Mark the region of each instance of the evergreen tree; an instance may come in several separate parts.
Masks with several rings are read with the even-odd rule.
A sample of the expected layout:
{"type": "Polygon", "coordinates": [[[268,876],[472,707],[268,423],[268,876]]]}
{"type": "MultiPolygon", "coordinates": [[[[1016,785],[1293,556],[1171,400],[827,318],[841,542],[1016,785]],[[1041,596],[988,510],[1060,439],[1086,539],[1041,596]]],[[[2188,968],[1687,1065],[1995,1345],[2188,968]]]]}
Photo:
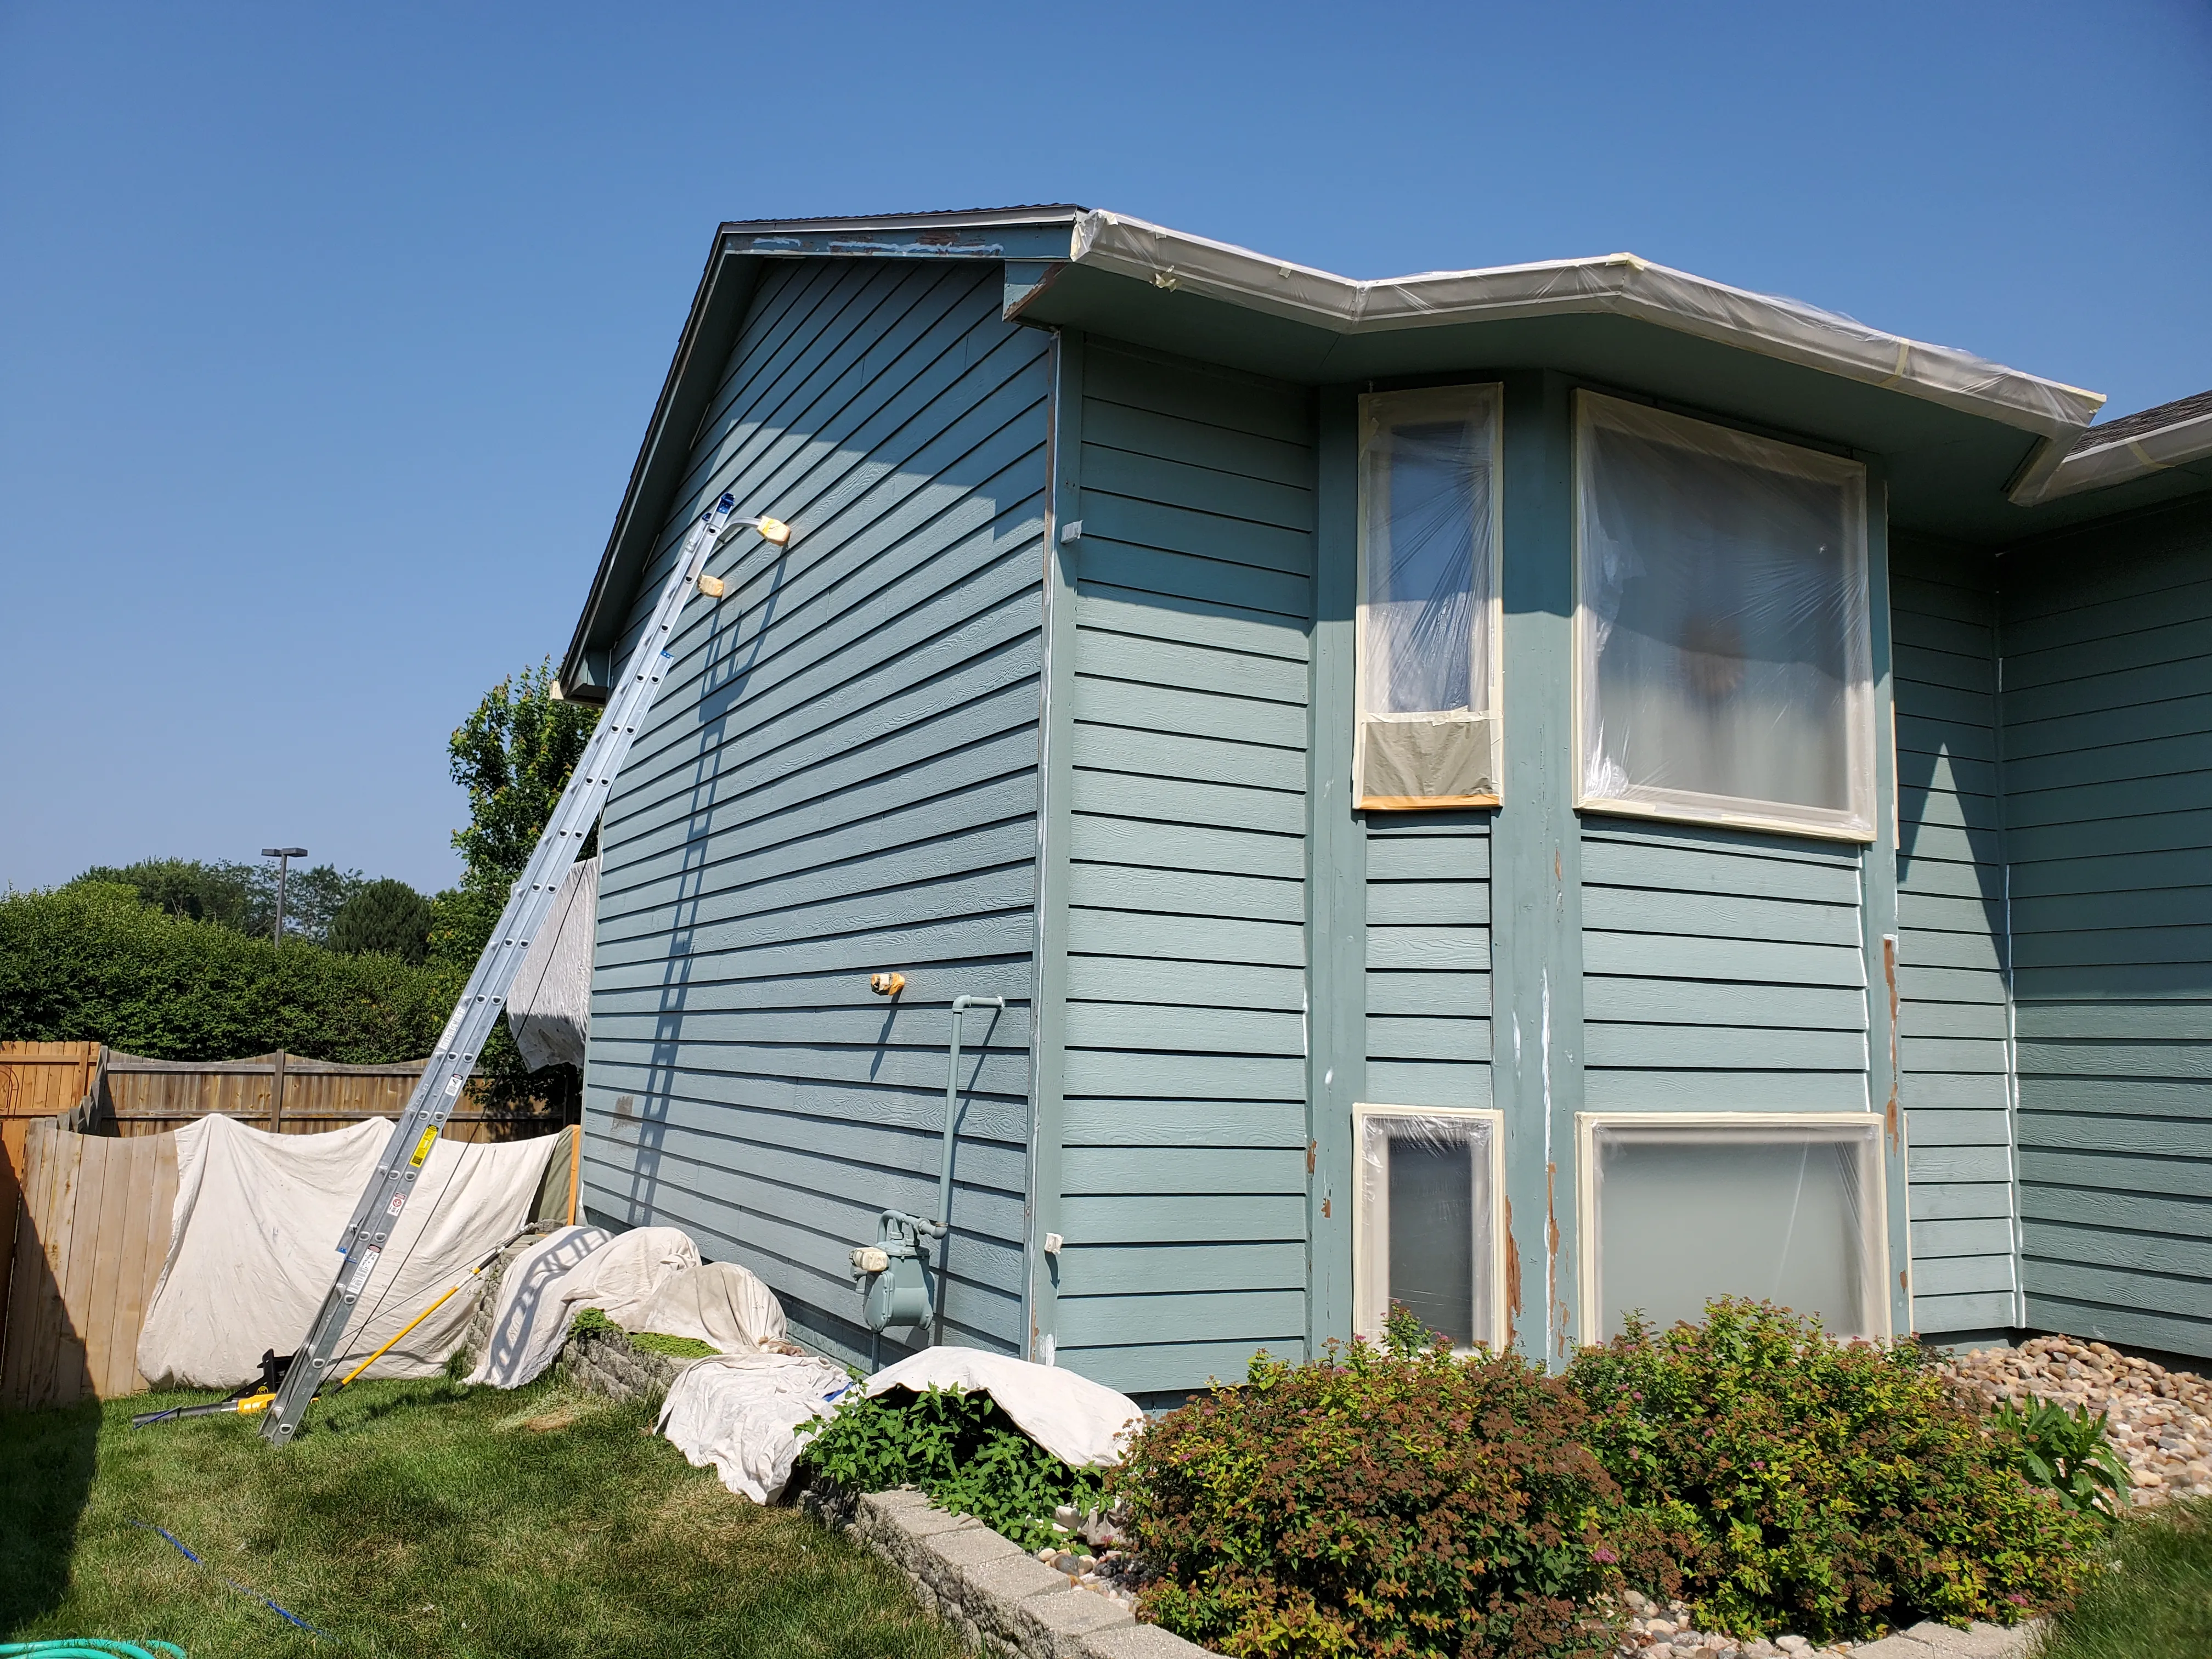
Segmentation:
{"type": "Polygon", "coordinates": [[[362,884],[339,908],[331,921],[326,942],[331,950],[352,954],[382,952],[416,964],[425,958],[433,916],[432,902],[407,884],[390,878],[362,884]]]}

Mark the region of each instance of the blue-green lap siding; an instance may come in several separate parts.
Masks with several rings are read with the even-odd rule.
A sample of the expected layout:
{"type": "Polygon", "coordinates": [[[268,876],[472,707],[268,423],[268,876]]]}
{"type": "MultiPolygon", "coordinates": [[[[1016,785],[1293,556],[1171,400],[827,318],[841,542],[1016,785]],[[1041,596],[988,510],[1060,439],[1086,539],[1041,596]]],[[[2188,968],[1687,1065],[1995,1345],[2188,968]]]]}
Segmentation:
{"type": "Polygon", "coordinates": [[[1900,1018],[1901,1100],[1908,1116],[1914,1328],[1926,1335],[2004,1328],[2016,1324],[2003,848],[1998,781],[1995,562],[1988,555],[1899,538],[1893,540],[1893,592],[1899,795],[1900,1018]]]}
{"type": "Polygon", "coordinates": [[[1366,817],[1365,1095],[1373,1103],[1479,1108],[1491,1107],[1492,1027],[1490,898],[1491,813],[1367,813],[1366,817]]]}
{"type": "Polygon", "coordinates": [[[1815,841],[1589,817],[1582,825],[1587,1110],[1861,1111],[1869,1106],[1866,972],[1862,941],[1860,849],[1815,841]]]}
{"type": "Polygon", "coordinates": [[[1314,479],[1311,398],[1297,390],[1090,342],[1085,348],[1073,672],[1054,691],[1072,697],[1060,1212],[1066,1237],[1056,1294],[1057,1361],[1113,1386],[1151,1393],[1240,1376],[1255,1348],[1296,1358],[1305,1347],[1305,902],[1308,655],[1314,479]]]}
{"type": "Polygon", "coordinates": [[[1031,982],[1048,339],[1001,321],[999,266],[850,260],[769,264],[705,419],[619,649],[629,650],[691,520],[722,490],[799,528],[787,550],[739,534],[709,564],[729,585],[720,602],[694,599],[672,648],[674,664],[606,811],[586,1112],[583,1204],[614,1224],[683,1226],[709,1258],[742,1261],[764,1278],[799,1331],[842,1352],[865,1350],[847,1252],[873,1236],[879,1207],[934,1211],[950,998],[962,993],[1006,996],[1004,1014],[969,1018],[945,1340],[1023,1352],[1031,982]],[[866,976],[886,969],[908,975],[897,1006],[870,995],[866,976]]]}
{"type": "Polygon", "coordinates": [[[2023,1270],[2029,1324],[2199,1355],[2212,1354],[2212,509],[2199,506],[2094,527],[2005,559],[2002,580],[2006,805],[2015,951],[2023,1270]]]}

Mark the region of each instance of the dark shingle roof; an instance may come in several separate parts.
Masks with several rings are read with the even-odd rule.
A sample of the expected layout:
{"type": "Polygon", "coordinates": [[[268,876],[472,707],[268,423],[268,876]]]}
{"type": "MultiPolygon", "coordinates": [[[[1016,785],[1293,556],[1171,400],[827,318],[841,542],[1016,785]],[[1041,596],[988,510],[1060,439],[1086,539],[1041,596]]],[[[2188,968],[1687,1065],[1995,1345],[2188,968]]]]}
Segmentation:
{"type": "Polygon", "coordinates": [[[2212,414],[2212,391],[2208,391],[2122,417],[2094,425],[2082,431],[2069,453],[2078,453],[2212,414]]]}

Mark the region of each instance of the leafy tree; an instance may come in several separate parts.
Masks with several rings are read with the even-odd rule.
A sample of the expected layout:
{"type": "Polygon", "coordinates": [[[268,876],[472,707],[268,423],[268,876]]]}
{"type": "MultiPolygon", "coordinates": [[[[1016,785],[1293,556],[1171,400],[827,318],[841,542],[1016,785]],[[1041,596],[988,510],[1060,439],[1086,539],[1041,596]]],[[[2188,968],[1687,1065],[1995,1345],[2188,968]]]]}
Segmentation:
{"type": "MultiPolygon", "coordinates": [[[[468,793],[471,821],[451,837],[466,863],[461,883],[433,898],[428,945],[429,957],[466,970],[474,966],[597,724],[598,708],[555,698],[550,658],[497,683],[453,735],[448,746],[451,775],[468,793]]],[[[489,1108],[519,1109],[539,1102],[572,1119],[580,1108],[580,1075],[572,1066],[529,1072],[502,1021],[485,1045],[477,1068],[489,1108]]],[[[581,851],[587,857],[596,848],[596,830],[581,851]]]]}
{"type": "Polygon", "coordinates": [[[453,844],[466,862],[464,884],[498,891],[503,903],[506,890],[521,873],[598,720],[597,707],[554,698],[550,658],[495,685],[450,740],[451,776],[468,792],[471,823],[452,836],[453,844]]]}
{"type": "Polygon", "coordinates": [[[432,902],[403,881],[387,878],[365,884],[340,908],[331,920],[326,941],[329,949],[349,954],[379,952],[396,956],[410,963],[421,963],[425,957],[433,915],[432,902]]]}
{"type": "MultiPolygon", "coordinates": [[[[131,887],[141,901],[170,915],[205,921],[250,936],[270,937],[274,931],[277,890],[277,866],[267,862],[147,859],[126,866],[94,866],[75,880],[131,887]]],[[[328,864],[291,870],[284,887],[286,938],[322,944],[334,915],[365,883],[361,871],[343,872],[328,864]]]]}

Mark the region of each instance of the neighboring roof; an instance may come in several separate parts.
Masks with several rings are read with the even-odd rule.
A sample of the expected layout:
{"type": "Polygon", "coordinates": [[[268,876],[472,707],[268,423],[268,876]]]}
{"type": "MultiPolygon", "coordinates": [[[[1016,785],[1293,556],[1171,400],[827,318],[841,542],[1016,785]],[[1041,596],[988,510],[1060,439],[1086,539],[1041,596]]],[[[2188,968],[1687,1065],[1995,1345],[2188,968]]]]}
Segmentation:
{"type": "Polygon", "coordinates": [[[1888,457],[1891,503],[1935,532],[2002,534],[1991,515],[2053,492],[2102,396],[1943,347],[1909,339],[1802,303],[1718,283],[1626,254],[1359,281],[1106,211],[1057,204],[963,211],[730,222],[721,225],[562,673],[563,686],[589,697],[684,471],[688,442],[736,337],[760,268],[773,258],[820,257],[980,259],[1006,265],[1005,315],[1029,323],[1076,327],[1310,384],[1339,384],[1464,368],[1548,367],[1626,388],[1637,386],[1888,457]]]}
{"type": "Polygon", "coordinates": [[[2055,499],[2085,490],[2100,489],[2212,458],[2212,390],[2089,428],[2081,434],[2039,491],[2023,499],[2023,504],[2055,499]]]}

